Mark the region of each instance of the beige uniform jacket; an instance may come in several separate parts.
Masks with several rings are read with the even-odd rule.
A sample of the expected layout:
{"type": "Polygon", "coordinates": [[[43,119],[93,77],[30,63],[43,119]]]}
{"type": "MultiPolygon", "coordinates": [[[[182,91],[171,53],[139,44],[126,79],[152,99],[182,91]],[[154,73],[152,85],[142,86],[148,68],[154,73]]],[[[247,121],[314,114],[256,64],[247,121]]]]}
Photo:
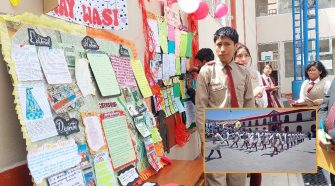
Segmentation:
{"type": "MultiPolygon", "coordinates": [[[[216,60],[215,64],[207,64],[201,68],[200,72],[197,79],[196,98],[196,124],[201,135],[203,134],[204,126],[205,112],[205,108],[227,108],[231,107],[231,98],[230,93],[228,88],[228,84],[226,71],[224,68],[225,65],[220,62],[220,60],[216,60]]],[[[253,90],[250,77],[249,71],[243,66],[239,65],[232,61],[229,65],[232,67],[231,72],[233,77],[236,94],[239,106],[245,108],[250,108],[255,107],[255,102],[253,94],[253,90]]]]}

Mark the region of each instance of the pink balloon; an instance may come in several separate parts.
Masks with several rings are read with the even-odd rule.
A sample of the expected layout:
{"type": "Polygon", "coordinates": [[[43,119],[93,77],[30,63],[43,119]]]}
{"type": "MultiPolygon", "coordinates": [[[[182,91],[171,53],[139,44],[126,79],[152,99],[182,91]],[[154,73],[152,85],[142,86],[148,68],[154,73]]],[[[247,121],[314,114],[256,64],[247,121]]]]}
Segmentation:
{"type": "Polygon", "coordinates": [[[200,20],[205,18],[208,14],[209,13],[209,9],[208,5],[205,1],[201,1],[199,5],[199,8],[193,13],[196,20],[200,20]]]}
{"type": "Polygon", "coordinates": [[[216,18],[220,18],[226,15],[228,11],[228,8],[226,4],[221,4],[217,6],[215,11],[214,16],[216,18]]]}

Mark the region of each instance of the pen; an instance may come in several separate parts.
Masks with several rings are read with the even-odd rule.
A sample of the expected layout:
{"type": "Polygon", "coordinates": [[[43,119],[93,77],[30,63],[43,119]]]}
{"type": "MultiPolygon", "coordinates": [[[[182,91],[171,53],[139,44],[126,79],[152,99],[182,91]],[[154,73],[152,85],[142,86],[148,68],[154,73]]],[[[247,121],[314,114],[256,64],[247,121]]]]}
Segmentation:
{"type": "MultiPolygon", "coordinates": [[[[322,120],[321,119],[319,124],[324,133],[323,133],[325,141],[327,142],[326,134],[325,129],[324,121],[322,120]]],[[[328,151],[328,144],[324,145],[326,146],[326,151],[328,151]]]]}

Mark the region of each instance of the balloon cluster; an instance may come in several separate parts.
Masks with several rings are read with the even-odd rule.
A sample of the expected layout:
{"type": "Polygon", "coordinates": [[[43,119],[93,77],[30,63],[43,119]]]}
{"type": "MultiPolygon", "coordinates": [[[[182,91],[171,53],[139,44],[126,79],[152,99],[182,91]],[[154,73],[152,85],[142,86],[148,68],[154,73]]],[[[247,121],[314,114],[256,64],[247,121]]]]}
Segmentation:
{"type": "MultiPolygon", "coordinates": [[[[205,18],[208,15],[209,11],[209,7],[205,0],[168,0],[168,4],[170,5],[177,1],[181,10],[187,13],[192,13],[192,14],[196,20],[200,20],[205,18]]],[[[228,8],[226,4],[222,3],[217,6],[214,13],[214,17],[216,18],[220,18],[226,15],[228,11],[228,8]]]]}

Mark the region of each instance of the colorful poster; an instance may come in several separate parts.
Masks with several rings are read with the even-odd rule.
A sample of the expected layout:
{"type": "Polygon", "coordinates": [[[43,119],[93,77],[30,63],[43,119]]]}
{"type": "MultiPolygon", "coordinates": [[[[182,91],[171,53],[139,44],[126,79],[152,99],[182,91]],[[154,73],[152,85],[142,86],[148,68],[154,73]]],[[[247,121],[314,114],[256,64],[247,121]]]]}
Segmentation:
{"type": "Polygon", "coordinates": [[[186,57],[192,57],[192,46],[193,34],[192,32],[188,32],[187,35],[187,46],[186,53],[186,57]]]}
{"type": "Polygon", "coordinates": [[[19,98],[21,111],[24,117],[25,121],[25,125],[30,141],[34,142],[58,135],[53,119],[45,90],[45,87],[43,83],[21,83],[18,88],[19,98]]]}
{"type": "Polygon", "coordinates": [[[163,53],[168,53],[168,45],[167,40],[168,32],[168,28],[167,24],[164,20],[164,18],[160,17],[159,17],[158,21],[159,37],[160,45],[163,53]]]}
{"type": "Polygon", "coordinates": [[[72,81],[68,68],[67,63],[65,57],[64,50],[62,49],[54,49],[46,47],[39,47],[38,54],[41,65],[46,78],[48,83],[51,84],[58,84],[71,83],[72,81]]]}
{"type": "Polygon", "coordinates": [[[171,77],[176,75],[176,55],[174,54],[168,54],[169,71],[169,76],[171,77]]]}
{"type": "Polygon", "coordinates": [[[27,157],[28,167],[35,182],[41,184],[43,179],[55,174],[66,170],[79,164],[81,159],[78,153],[77,146],[74,139],[71,138],[67,140],[60,140],[55,143],[47,143],[40,147],[35,149],[29,149],[27,157]]]}
{"type": "Polygon", "coordinates": [[[63,171],[60,173],[50,177],[47,179],[48,183],[48,186],[60,186],[64,185],[71,186],[85,186],[85,183],[83,177],[83,173],[80,167],[76,167],[63,171]]]}
{"type": "Polygon", "coordinates": [[[158,172],[161,167],[161,164],[160,166],[159,161],[156,154],[153,142],[151,138],[145,138],[144,141],[145,146],[148,160],[152,168],[157,172],[158,172]]]}
{"type": "Polygon", "coordinates": [[[194,123],[195,123],[195,117],[196,119],[195,114],[196,114],[195,112],[195,108],[194,104],[190,101],[186,101],[188,102],[184,102],[185,111],[186,115],[186,126],[187,128],[190,127],[191,124],[194,123]]]}
{"type": "Polygon", "coordinates": [[[181,64],[180,57],[176,57],[175,64],[176,71],[176,75],[181,75],[181,64]]]}
{"type": "Polygon", "coordinates": [[[91,72],[90,74],[89,64],[88,60],[87,60],[83,58],[78,58],[80,59],[76,59],[75,64],[75,76],[77,83],[78,87],[79,87],[83,97],[85,97],[91,94],[94,95],[95,95],[95,87],[93,86],[91,72]]]}
{"type": "Polygon", "coordinates": [[[78,145],[78,152],[81,158],[81,162],[80,163],[81,169],[85,169],[91,167],[90,155],[89,153],[87,144],[80,144],[82,145],[78,145]]]}
{"type": "Polygon", "coordinates": [[[15,63],[15,68],[18,80],[21,81],[26,81],[43,80],[43,76],[36,49],[36,47],[32,45],[13,45],[11,51],[12,49],[11,54],[12,58],[15,63]]]}
{"type": "MultiPolygon", "coordinates": [[[[160,47],[160,42],[159,38],[158,25],[156,20],[152,19],[148,19],[148,24],[149,24],[151,31],[152,29],[154,39],[155,47],[155,51],[156,53],[160,53],[161,52],[160,47]]],[[[152,50],[152,46],[150,46],[150,51],[152,50]]]]}
{"type": "Polygon", "coordinates": [[[115,73],[109,58],[106,54],[90,53],[88,53],[87,56],[92,70],[102,96],[104,97],[108,96],[112,96],[119,95],[120,93],[120,89],[116,78],[115,73]]]}
{"type": "Polygon", "coordinates": [[[104,151],[94,156],[94,167],[96,179],[98,186],[118,186],[118,184],[112,168],[111,161],[109,157],[109,155],[107,151],[104,151]]]}
{"type": "Polygon", "coordinates": [[[74,108],[78,108],[84,104],[81,93],[77,85],[73,83],[69,84],[67,84],[49,85],[47,89],[49,101],[53,110],[58,114],[67,112],[73,110],[74,108]]]}
{"type": "Polygon", "coordinates": [[[133,72],[131,69],[130,62],[130,58],[126,57],[121,57],[113,56],[114,55],[110,56],[110,59],[112,63],[113,68],[115,71],[116,77],[118,82],[121,87],[133,86],[137,86],[136,83],[133,72]]]}
{"type": "Polygon", "coordinates": [[[168,26],[168,40],[171,41],[175,41],[175,28],[173,26],[169,25],[168,26]]]}
{"type": "Polygon", "coordinates": [[[183,57],[181,59],[181,73],[184,74],[186,73],[186,68],[187,58],[183,57]]]}
{"type": "Polygon", "coordinates": [[[188,37],[188,33],[183,31],[181,31],[180,40],[180,56],[182,57],[186,57],[187,47],[188,37]]]}
{"type": "Polygon", "coordinates": [[[92,168],[88,168],[90,169],[86,169],[82,172],[84,172],[85,184],[85,186],[96,186],[96,182],[94,172],[92,168]]]}
{"type": "Polygon", "coordinates": [[[139,178],[139,174],[135,167],[132,165],[129,166],[123,169],[118,172],[118,178],[120,185],[125,186],[130,186],[134,185],[139,178]]]}
{"type": "Polygon", "coordinates": [[[134,118],[134,123],[137,129],[144,138],[150,136],[151,134],[147,127],[145,123],[144,117],[141,115],[134,118]]]}
{"type": "Polygon", "coordinates": [[[132,60],[131,62],[131,66],[135,76],[137,83],[144,99],[145,98],[152,96],[152,93],[147,79],[146,78],[142,65],[141,61],[137,60],[132,60]]]}
{"type": "Polygon", "coordinates": [[[106,145],[104,138],[104,135],[101,127],[100,118],[98,115],[99,114],[91,113],[82,113],[83,123],[85,127],[85,132],[87,140],[88,145],[92,153],[94,154],[101,150],[105,149],[106,145]]]}
{"type": "Polygon", "coordinates": [[[167,23],[172,26],[176,28],[178,28],[181,23],[181,19],[179,15],[179,11],[171,8],[168,6],[164,6],[164,17],[167,23]]]}
{"type": "Polygon", "coordinates": [[[118,170],[126,165],[136,161],[136,155],[131,138],[128,127],[126,117],[122,111],[112,112],[103,114],[102,117],[103,118],[102,123],[104,129],[105,135],[107,142],[114,170],[118,170]]]}
{"type": "Polygon", "coordinates": [[[173,41],[168,41],[168,53],[170,54],[174,54],[175,52],[175,42],[173,41]]]}
{"type": "Polygon", "coordinates": [[[170,75],[170,70],[169,55],[167,54],[163,54],[162,62],[163,64],[163,80],[165,80],[169,79],[170,75]]]}
{"type": "Polygon", "coordinates": [[[162,56],[163,55],[159,54],[156,53],[153,60],[150,61],[151,69],[152,72],[154,76],[155,81],[161,80],[163,77],[163,71],[162,56]]]}
{"type": "Polygon", "coordinates": [[[47,15],[61,19],[71,22],[83,25],[90,27],[109,30],[128,30],[127,5],[126,1],[114,0],[107,0],[109,1],[101,0],[93,0],[95,1],[87,0],[58,0],[59,6],[52,11],[46,14],[47,15]]]}

